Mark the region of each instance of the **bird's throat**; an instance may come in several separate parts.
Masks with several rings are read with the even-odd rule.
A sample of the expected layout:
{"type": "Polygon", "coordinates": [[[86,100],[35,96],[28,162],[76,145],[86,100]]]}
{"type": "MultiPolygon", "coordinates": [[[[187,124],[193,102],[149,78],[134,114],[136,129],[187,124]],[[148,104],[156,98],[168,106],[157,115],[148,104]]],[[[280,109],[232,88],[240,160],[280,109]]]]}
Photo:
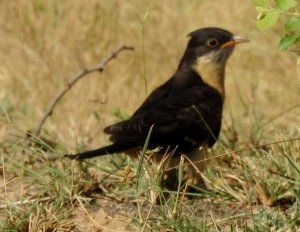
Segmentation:
{"type": "Polygon", "coordinates": [[[218,91],[224,102],[225,94],[224,84],[225,68],[225,64],[217,62],[213,57],[207,56],[202,56],[198,58],[194,66],[193,67],[194,69],[202,79],[204,83],[205,83],[211,87],[218,91]]]}

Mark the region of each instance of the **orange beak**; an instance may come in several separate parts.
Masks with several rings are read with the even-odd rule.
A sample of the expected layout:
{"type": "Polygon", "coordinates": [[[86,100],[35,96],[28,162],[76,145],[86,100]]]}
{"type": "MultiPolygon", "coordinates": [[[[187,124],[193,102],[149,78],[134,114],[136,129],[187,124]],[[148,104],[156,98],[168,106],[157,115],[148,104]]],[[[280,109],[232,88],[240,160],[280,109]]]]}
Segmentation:
{"type": "Polygon", "coordinates": [[[235,35],[231,38],[233,39],[227,42],[221,46],[222,50],[223,48],[227,48],[235,46],[237,44],[246,42],[250,42],[250,40],[245,37],[236,35],[235,35]]]}

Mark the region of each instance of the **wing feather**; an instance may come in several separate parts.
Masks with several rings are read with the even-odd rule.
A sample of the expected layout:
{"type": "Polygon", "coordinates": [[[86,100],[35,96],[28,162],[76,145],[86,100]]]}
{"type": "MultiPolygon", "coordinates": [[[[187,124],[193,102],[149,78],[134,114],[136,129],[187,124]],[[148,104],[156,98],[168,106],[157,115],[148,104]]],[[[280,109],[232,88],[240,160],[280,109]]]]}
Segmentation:
{"type": "Polygon", "coordinates": [[[104,132],[110,135],[110,140],[115,143],[130,143],[134,142],[141,145],[145,142],[149,129],[153,124],[153,129],[150,142],[153,144],[166,145],[178,145],[183,150],[192,148],[203,141],[208,141],[210,146],[212,146],[219,134],[221,125],[222,105],[223,105],[221,97],[217,91],[208,86],[203,84],[199,85],[184,86],[183,88],[172,89],[172,83],[168,82],[154,92],[153,92],[145,102],[134,114],[130,119],[107,127],[104,132]]]}

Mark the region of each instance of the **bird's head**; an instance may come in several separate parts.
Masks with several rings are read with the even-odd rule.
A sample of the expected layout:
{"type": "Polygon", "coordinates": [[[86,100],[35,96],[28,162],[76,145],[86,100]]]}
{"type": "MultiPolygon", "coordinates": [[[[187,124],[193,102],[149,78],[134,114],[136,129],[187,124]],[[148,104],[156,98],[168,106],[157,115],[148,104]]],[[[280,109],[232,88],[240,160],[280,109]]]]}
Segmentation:
{"type": "Polygon", "coordinates": [[[229,57],[233,51],[236,44],[250,41],[246,38],[241,36],[235,35],[228,31],[220,28],[212,27],[207,28],[202,28],[192,32],[189,35],[190,39],[185,53],[181,63],[181,65],[186,65],[190,66],[195,64],[199,62],[199,59],[204,62],[209,63],[211,62],[220,65],[225,65],[229,57]]]}
{"type": "Polygon", "coordinates": [[[250,41],[247,38],[240,36],[235,35],[230,32],[223,29],[211,27],[209,28],[205,28],[199,29],[189,34],[190,38],[187,48],[181,61],[178,68],[179,71],[192,70],[197,73],[204,83],[205,83],[218,91],[223,100],[225,96],[224,82],[225,70],[225,66],[226,62],[232,53],[236,44],[250,41]]]}

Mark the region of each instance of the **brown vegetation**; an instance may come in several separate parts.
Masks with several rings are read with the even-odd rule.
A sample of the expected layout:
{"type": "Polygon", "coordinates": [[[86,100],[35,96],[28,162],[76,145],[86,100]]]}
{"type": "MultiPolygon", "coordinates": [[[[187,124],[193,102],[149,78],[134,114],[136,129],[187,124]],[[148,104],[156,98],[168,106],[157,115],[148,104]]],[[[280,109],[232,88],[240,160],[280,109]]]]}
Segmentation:
{"type": "Polygon", "coordinates": [[[251,231],[281,231],[297,227],[299,173],[299,126],[300,122],[299,71],[292,53],[280,52],[276,46],[282,34],[281,27],[265,32],[258,31],[255,24],[256,10],[250,1],[229,0],[203,1],[183,1],[177,0],[155,1],[146,0],[140,1],[95,0],[85,1],[32,0],[24,1],[0,1],[0,151],[2,168],[1,179],[1,230],[38,231],[73,231],[83,230],[78,217],[82,214],[93,231],[100,231],[108,225],[110,231],[120,225],[125,230],[157,229],[173,231],[188,227],[192,232],[199,228],[203,231],[223,231],[222,225],[234,227],[233,231],[247,228],[251,231]],[[172,75],[186,46],[187,34],[195,29],[207,26],[217,26],[248,37],[252,43],[238,47],[228,62],[226,80],[226,97],[222,132],[219,143],[211,152],[211,156],[221,156],[207,169],[206,180],[215,194],[208,193],[208,199],[184,203],[178,208],[176,194],[160,206],[154,206],[147,196],[147,190],[155,188],[151,178],[145,176],[144,190],[136,189],[129,184],[120,183],[121,173],[115,169],[124,169],[126,165],[132,167],[134,173],[137,169],[137,161],[125,160],[118,156],[95,159],[95,162],[79,164],[68,160],[47,160],[48,153],[57,155],[108,144],[108,140],[102,133],[103,127],[134,111],[149,92],[172,75]],[[103,73],[94,73],[77,83],[58,105],[53,114],[44,126],[41,135],[57,145],[54,149],[42,143],[40,147],[27,147],[24,138],[28,130],[34,130],[46,111],[51,100],[81,68],[94,66],[122,42],[134,46],[134,52],[120,54],[118,58],[111,61],[103,73]],[[97,216],[96,211],[108,218],[107,224],[103,218],[97,224],[91,225],[97,216]],[[115,227],[110,224],[119,213],[118,220],[127,222],[115,227]],[[107,180],[102,178],[109,172],[113,173],[107,180]],[[144,210],[138,211],[135,205],[142,205],[144,210]],[[95,196],[95,189],[102,193],[95,196]],[[238,150],[248,148],[243,153],[238,150]]]}

